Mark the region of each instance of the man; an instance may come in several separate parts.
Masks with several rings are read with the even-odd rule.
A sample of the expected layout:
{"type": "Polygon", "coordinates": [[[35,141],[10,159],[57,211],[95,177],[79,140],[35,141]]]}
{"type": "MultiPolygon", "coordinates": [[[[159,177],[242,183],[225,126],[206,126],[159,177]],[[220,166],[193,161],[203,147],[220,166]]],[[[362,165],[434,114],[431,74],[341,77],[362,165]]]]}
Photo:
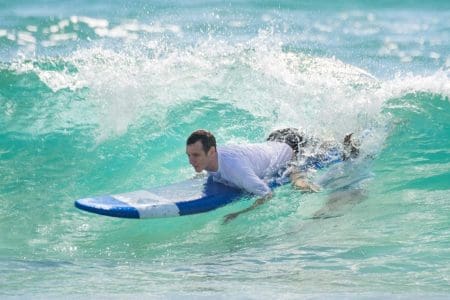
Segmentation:
{"type": "MultiPolygon", "coordinates": [[[[249,208],[225,216],[225,222],[232,220],[240,214],[251,210],[264,203],[272,197],[272,192],[265,180],[288,173],[290,174],[292,184],[297,188],[305,192],[316,192],[320,189],[308,181],[305,175],[308,169],[314,166],[314,162],[309,161],[310,167],[301,169],[293,167],[300,152],[308,144],[308,140],[295,127],[275,131],[271,134],[265,143],[222,146],[217,147],[215,137],[209,132],[205,130],[194,131],[187,140],[186,151],[190,163],[197,172],[207,171],[214,180],[230,186],[240,188],[259,197],[249,208]]],[[[341,154],[338,159],[346,159],[341,154]]],[[[351,134],[348,138],[349,142],[351,134]]]]}

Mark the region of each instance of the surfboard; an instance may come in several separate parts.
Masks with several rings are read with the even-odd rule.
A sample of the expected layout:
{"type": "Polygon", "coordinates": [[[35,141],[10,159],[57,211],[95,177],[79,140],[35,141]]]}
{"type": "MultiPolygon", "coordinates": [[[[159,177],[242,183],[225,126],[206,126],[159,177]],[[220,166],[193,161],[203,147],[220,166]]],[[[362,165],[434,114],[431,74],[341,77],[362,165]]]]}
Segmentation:
{"type": "Polygon", "coordinates": [[[213,181],[211,177],[206,178],[192,179],[173,184],[155,188],[138,190],[133,192],[84,198],[75,201],[75,206],[80,209],[89,212],[113,217],[126,218],[156,218],[180,216],[201,213],[216,209],[232,202],[242,197],[246,193],[242,190],[238,189],[213,181]]]}
{"type": "MultiPolygon", "coordinates": [[[[82,210],[102,215],[123,218],[135,218],[139,219],[150,218],[173,217],[201,213],[213,210],[235,201],[245,195],[245,191],[238,189],[216,182],[210,177],[202,178],[192,179],[169,185],[119,194],[99,196],[80,199],[75,201],[75,206],[82,210]]],[[[329,155],[328,161],[322,157],[320,161],[317,159],[306,164],[310,168],[320,169],[332,164],[342,161],[339,155],[329,155]]],[[[289,182],[289,178],[283,177],[275,177],[268,182],[268,186],[272,189],[285,184],[289,182]]]]}

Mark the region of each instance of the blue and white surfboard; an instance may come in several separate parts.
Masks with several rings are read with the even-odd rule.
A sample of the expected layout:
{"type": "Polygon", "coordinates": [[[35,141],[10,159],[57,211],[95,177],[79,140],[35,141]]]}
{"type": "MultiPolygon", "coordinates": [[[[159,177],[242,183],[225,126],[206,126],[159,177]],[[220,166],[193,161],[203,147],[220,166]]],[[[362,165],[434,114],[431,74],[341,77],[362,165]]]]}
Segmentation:
{"type": "MultiPolygon", "coordinates": [[[[75,201],[75,206],[80,209],[97,214],[123,218],[155,218],[181,216],[205,212],[213,210],[237,200],[246,193],[242,190],[238,189],[213,181],[211,177],[187,180],[182,182],[160,187],[119,194],[92,197],[80,199],[75,201]]],[[[309,168],[320,169],[332,164],[342,161],[340,153],[334,150],[325,158],[309,160],[305,163],[305,168],[309,168]]],[[[269,187],[273,189],[281,185],[288,183],[289,179],[285,177],[274,178],[268,183],[269,187]]]]}
{"type": "Polygon", "coordinates": [[[200,213],[216,209],[229,203],[244,195],[244,191],[215,182],[210,178],[201,178],[188,180],[178,183],[160,187],[119,194],[92,197],[76,200],[74,205],[79,209],[98,214],[123,218],[154,218],[179,216],[200,213]]]}

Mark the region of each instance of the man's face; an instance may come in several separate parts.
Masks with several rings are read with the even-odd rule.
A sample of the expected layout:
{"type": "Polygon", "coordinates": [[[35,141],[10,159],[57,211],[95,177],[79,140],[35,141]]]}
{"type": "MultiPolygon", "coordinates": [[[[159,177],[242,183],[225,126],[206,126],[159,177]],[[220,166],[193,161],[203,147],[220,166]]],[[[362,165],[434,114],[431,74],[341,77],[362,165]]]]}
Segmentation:
{"type": "Polygon", "coordinates": [[[207,168],[213,158],[212,157],[212,153],[214,153],[215,149],[214,147],[210,147],[212,148],[206,153],[204,152],[203,147],[201,141],[198,141],[193,144],[189,145],[187,145],[186,150],[186,155],[187,153],[189,159],[189,163],[193,166],[196,172],[201,172],[207,168]]]}

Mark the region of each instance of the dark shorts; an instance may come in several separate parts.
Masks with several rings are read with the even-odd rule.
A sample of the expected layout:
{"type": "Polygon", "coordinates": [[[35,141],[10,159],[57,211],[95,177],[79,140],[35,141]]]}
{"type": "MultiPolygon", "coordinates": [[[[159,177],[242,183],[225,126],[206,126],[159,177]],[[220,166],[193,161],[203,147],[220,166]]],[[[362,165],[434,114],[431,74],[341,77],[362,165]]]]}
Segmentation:
{"type": "Polygon", "coordinates": [[[282,142],[287,144],[292,148],[295,153],[299,153],[299,148],[303,146],[306,142],[306,140],[303,133],[298,130],[299,129],[293,128],[286,128],[282,129],[276,130],[271,133],[267,139],[267,141],[271,141],[282,142]]]}

